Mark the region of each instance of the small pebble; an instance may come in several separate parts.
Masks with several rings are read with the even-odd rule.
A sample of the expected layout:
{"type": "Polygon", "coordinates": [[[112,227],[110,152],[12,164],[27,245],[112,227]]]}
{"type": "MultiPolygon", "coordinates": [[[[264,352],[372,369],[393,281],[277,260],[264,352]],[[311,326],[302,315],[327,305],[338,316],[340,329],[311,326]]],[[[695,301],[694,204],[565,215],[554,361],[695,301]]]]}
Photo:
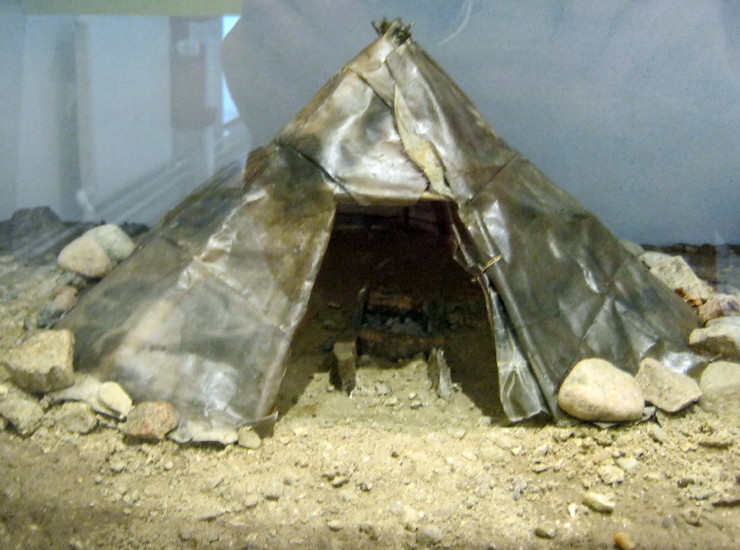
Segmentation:
{"type": "Polygon", "coordinates": [[[636,547],[636,545],[629,533],[621,531],[614,534],[614,544],[621,550],[634,550],[636,547]]]}
{"type": "Polygon", "coordinates": [[[540,524],[536,527],[534,531],[536,536],[547,539],[554,539],[557,534],[557,526],[554,522],[548,521],[540,524]]]}
{"type": "Polygon", "coordinates": [[[283,493],[282,485],[276,482],[272,482],[264,489],[263,495],[266,500],[272,501],[276,501],[280,499],[283,493]]]}
{"type": "Polygon", "coordinates": [[[246,509],[250,509],[254,508],[259,504],[260,498],[258,494],[254,493],[250,493],[245,496],[243,503],[246,509]]]}
{"type": "Polygon", "coordinates": [[[441,529],[434,525],[424,525],[418,528],[416,539],[417,543],[421,546],[432,546],[443,540],[443,533],[441,529]]]}
{"type": "Polygon", "coordinates": [[[615,508],[615,503],[607,498],[607,497],[601,494],[593,492],[587,492],[583,498],[583,503],[593,510],[598,512],[607,513],[613,512],[615,508]]]}
{"type": "Polygon", "coordinates": [[[109,467],[110,471],[114,473],[120,473],[124,471],[126,467],[126,465],[124,461],[120,460],[115,460],[110,462],[109,467]]]}
{"type": "Polygon", "coordinates": [[[682,511],[682,515],[683,519],[689,524],[693,526],[701,526],[701,510],[697,508],[688,508],[682,511]]]}
{"type": "Polygon", "coordinates": [[[341,476],[336,476],[332,481],[331,483],[332,487],[337,488],[341,487],[345,485],[349,482],[349,478],[347,476],[343,476],[339,475],[341,476]]]}
{"type": "Polygon", "coordinates": [[[666,432],[657,424],[652,423],[647,425],[647,432],[650,437],[655,441],[662,444],[666,441],[667,437],[666,432]]]}
{"type": "Polygon", "coordinates": [[[326,525],[332,531],[336,532],[341,530],[343,526],[339,521],[335,520],[329,520],[326,525]]]}
{"type": "Polygon", "coordinates": [[[375,393],[380,396],[383,396],[390,395],[391,391],[389,387],[387,385],[380,382],[376,382],[374,386],[375,390],[375,393]]]}
{"type": "Polygon", "coordinates": [[[639,463],[635,458],[627,457],[620,457],[615,460],[616,465],[624,471],[630,473],[634,471],[637,467],[639,463]]]}

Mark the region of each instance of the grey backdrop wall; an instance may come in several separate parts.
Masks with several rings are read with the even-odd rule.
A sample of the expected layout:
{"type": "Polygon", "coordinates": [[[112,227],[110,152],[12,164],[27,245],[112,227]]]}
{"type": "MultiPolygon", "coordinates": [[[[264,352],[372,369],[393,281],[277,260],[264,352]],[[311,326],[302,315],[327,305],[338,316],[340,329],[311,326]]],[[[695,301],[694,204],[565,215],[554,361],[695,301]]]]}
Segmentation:
{"type": "Polygon", "coordinates": [[[286,0],[278,2],[245,1],[243,17],[225,43],[223,57],[241,114],[250,128],[254,145],[268,141],[312,96],[333,73],[375,37],[369,22],[385,16],[414,21],[413,36],[465,90],[497,133],[594,212],[619,236],[649,243],[740,242],[740,2],[655,0],[649,1],[413,0],[404,2],[384,0],[286,0]]]}

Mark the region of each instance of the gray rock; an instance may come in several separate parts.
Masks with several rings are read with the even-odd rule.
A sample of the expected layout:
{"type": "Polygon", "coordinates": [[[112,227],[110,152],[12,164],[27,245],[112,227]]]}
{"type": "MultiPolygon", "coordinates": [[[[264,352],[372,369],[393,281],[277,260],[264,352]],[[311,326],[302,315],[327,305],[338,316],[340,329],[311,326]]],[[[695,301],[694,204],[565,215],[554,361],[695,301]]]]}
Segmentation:
{"type": "Polygon", "coordinates": [[[639,370],[635,377],[638,384],[646,401],[667,412],[676,412],[699,400],[702,393],[697,383],[686,375],[672,371],[653,358],[646,358],[641,361],[639,370]]]}
{"type": "Polygon", "coordinates": [[[4,418],[22,435],[26,436],[32,434],[40,425],[44,412],[37,400],[29,394],[17,388],[9,382],[0,383],[0,415],[4,418]]]}
{"type": "Polygon", "coordinates": [[[119,418],[124,419],[129,413],[132,406],[132,399],[122,387],[116,382],[109,381],[101,383],[97,391],[97,398],[104,406],[115,414],[119,418]]]}
{"type": "Polygon", "coordinates": [[[670,288],[683,296],[695,296],[704,301],[708,300],[712,294],[712,289],[708,284],[697,276],[683,258],[679,256],[673,256],[659,260],[650,267],[650,272],[670,288]]]}
{"type": "Polygon", "coordinates": [[[740,359],[740,316],[732,316],[730,317],[721,317],[716,319],[710,320],[704,328],[699,328],[692,331],[689,338],[689,342],[691,346],[700,351],[720,355],[726,359],[740,359]]]}
{"type": "Polygon", "coordinates": [[[740,315],[740,300],[736,296],[729,294],[722,294],[718,293],[711,296],[699,309],[699,316],[704,323],[716,318],[728,316],[735,316],[740,315]]]}
{"type": "Polygon", "coordinates": [[[40,393],[58,390],[71,386],[74,382],[73,364],[74,342],[74,336],[70,330],[45,330],[33,335],[17,348],[10,351],[6,357],[7,367],[15,384],[25,391],[40,393]]]}
{"type": "Polygon", "coordinates": [[[721,416],[731,418],[736,422],[740,422],[740,363],[724,361],[719,361],[708,364],[701,376],[700,384],[703,394],[700,403],[702,407],[721,416]]]}
{"type": "Polygon", "coordinates": [[[66,431],[75,433],[86,434],[90,432],[97,426],[98,422],[97,417],[91,406],[83,402],[67,402],[52,410],[50,415],[56,426],[66,431]]]}
{"type": "Polygon", "coordinates": [[[238,445],[245,448],[254,450],[258,449],[261,445],[261,439],[259,435],[253,430],[251,426],[246,426],[248,427],[243,427],[238,430],[238,445]]]}
{"type": "Polygon", "coordinates": [[[583,503],[590,508],[595,511],[603,513],[612,513],[615,509],[615,503],[604,495],[594,492],[586,492],[583,497],[583,503]]]}
{"type": "Polygon", "coordinates": [[[597,358],[589,358],[578,362],[573,368],[561,385],[558,395],[558,404],[567,413],[582,420],[608,422],[631,421],[640,419],[643,413],[644,401],[639,385],[631,375],[620,370],[607,361],[597,358]]]}
{"type": "Polygon", "coordinates": [[[135,245],[128,235],[116,225],[110,224],[106,224],[89,229],[85,234],[95,240],[104,250],[112,262],[117,263],[129,257],[135,248],[135,245]]]}
{"type": "Polygon", "coordinates": [[[160,441],[164,439],[167,434],[175,429],[179,422],[179,418],[174,406],[167,402],[143,402],[136,405],[129,414],[127,421],[119,425],[120,431],[128,436],[146,440],[160,441]]]}
{"type": "Polygon", "coordinates": [[[113,266],[113,263],[104,249],[97,241],[88,235],[83,235],[69,243],[59,254],[57,261],[60,268],[91,278],[102,278],[110,272],[113,266]]]}
{"type": "Polygon", "coordinates": [[[432,546],[442,541],[444,535],[441,529],[435,525],[424,525],[419,527],[416,536],[416,541],[418,545],[423,547],[428,546],[432,546]]]}

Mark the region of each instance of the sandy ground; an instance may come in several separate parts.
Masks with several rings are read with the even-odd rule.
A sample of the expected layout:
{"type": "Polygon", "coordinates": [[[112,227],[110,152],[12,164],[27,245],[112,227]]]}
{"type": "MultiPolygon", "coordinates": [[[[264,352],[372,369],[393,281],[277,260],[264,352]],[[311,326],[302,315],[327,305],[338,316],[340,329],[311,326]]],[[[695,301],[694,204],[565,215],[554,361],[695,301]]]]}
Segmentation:
{"type": "MultiPolygon", "coordinates": [[[[113,421],[100,416],[98,429],[86,435],[63,432],[48,416],[42,429],[23,439],[9,427],[0,432],[0,548],[226,548],[259,549],[284,548],[614,548],[614,534],[626,532],[639,548],[736,548],[740,539],[740,429],[695,406],[673,416],[660,414],[651,421],[604,430],[581,422],[556,426],[544,421],[509,425],[501,409],[484,305],[475,285],[449,261],[444,238],[424,244],[379,233],[361,237],[335,235],[307,314],[294,346],[279,404],[280,416],[273,433],[256,451],[236,446],[157,444],[125,440],[113,421]],[[334,388],[329,379],[330,354],[324,350],[346,323],[360,285],[389,283],[393,288],[443,299],[455,327],[445,331],[445,347],[457,390],[447,402],[431,391],[423,362],[363,357],[356,390],[350,398],[334,388]],[[595,512],[582,502],[588,491],[602,494],[616,504],[612,513],[595,512]]],[[[9,347],[23,337],[23,325],[46,300],[63,276],[51,262],[25,266],[6,256],[0,260],[0,347],[9,347]]]]}

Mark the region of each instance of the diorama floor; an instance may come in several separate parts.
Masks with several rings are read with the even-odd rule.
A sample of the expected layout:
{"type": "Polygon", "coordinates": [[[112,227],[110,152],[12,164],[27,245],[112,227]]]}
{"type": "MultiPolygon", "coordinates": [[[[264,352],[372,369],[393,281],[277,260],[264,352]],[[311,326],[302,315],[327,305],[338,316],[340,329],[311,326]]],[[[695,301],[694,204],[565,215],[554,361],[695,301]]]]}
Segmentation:
{"type": "MultiPolygon", "coordinates": [[[[338,232],[334,235],[305,319],[294,344],[278,405],[280,416],[271,435],[255,450],[233,446],[144,443],[124,438],[112,420],[101,418],[97,430],[85,435],[64,432],[50,420],[30,437],[22,438],[9,427],[0,432],[0,548],[132,548],[233,548],[244,549],[321,548],[436,548],[474,549],[555,548],[612,549],[615,533],[627,533],[640,549],[736,548],[740,535],[740,429],[694,405],[679,415],[658,415],[657,420],[605,429],[583,423],[554,424],[544,419],[511,426],[506,420],[498,396],[495,360],[484,303],[475,283],[451,260],[447,238],[410,228],[392,231],[338,232]],[[445,351],[455,387],[450,400],[439,399],[430,387],[422,359],[394,361],[378,356],[361,357],[356,390],[349,397],[330,383],[331,343],[349,322],[359,289],[366,285],[412,294],[423,300],[442,300],[446,310],[445,351]],[[582,503],[586,492],[597,492],[616,504],[612,513],[597,512],[582,503]]],[[[47,299],[61,275],[50,256],[49,261],[23,265],[10,257],[0,258],[0,346],[9,347],[23,336],[23,321],[47,299]]]]}

